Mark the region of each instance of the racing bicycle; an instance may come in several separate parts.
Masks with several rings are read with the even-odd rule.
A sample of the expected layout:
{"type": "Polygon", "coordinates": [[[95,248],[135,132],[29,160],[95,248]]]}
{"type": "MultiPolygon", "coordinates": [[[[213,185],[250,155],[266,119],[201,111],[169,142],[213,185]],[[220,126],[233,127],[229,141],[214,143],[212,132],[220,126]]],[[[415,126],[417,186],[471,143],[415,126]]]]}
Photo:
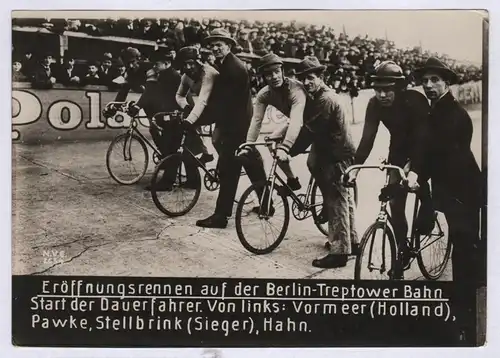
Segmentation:
{"type": "Polygon", "coordinates": [[[266,146],[273,156],[273,160],[270,172],[265,182],[253,183],[243,192],[236,208],[235,223],[238,238],[245,249],[257,255],[270,253],[279,246],[285,237],[290,222],[290,205],[287,198],[291,198],[292,204],[291,211],[296,220],[302,221],[312,216],[316,226],[323,235],[328,235],[328,222],[324,223],[320,222],[319,217],[323,207],[323,200],[321,190],[311,175],[305,193],[297,194],[291,189],[281,175],[276,171],[278,162],[276,155],[277,147],[282,138],[275,138],[265,137],[264,141],[243,143],[239,149],[261,146],[266,146]],[[261,227],[264,232],[259,231],[261,227]]]}
{"type": "Polygon", "coordinates": [[[349,172],[355,169],[378,169],[386,172],[385,183],[379,195],[380,209],[376,219],[366,230],[361,240],[359,254],[356,259],[354,276],[356,280],[391,280],[404,279],[404,273],[411,268],[412,264],[416,258],[420,270],[424,277],[430,280],[436,280],[441,277],[449,260],[452,248],[452,244],[448,237],[444,215],[438,212],[434,212],[434,228],[430,234],[422,235],[418,232],[416,221],[420,204],[417,195],[413,207],[412,222],[409,236],[405,239],[410,250],[402,250],[395,237],[392,219],[389,212],[388,202],[397,195],[414,192],[408,188],[406,175],[403,169],[397,166],[387,164],[384,162],[379,165],[354,165],[347,168],[342,180],[345,185],[354,185],[346,182],[349,172]],[[390,183],[390,171],[398,171],[401,180],[396,183],[390,183]]]}

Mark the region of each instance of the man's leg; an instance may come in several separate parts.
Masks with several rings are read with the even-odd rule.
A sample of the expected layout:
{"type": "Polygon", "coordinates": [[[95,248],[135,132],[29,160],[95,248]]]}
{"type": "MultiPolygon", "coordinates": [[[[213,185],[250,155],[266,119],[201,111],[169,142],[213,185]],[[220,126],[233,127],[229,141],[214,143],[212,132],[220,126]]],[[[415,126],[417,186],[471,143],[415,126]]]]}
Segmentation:
{"type": "Polygon", "coordinates": [[[321,268],[334,268],[346,266],[349,254],[351,254],[351,243],[358,240],[352,237],[353,231],[351,227],[353,221],[351,217],[351,203],[350,194],[347,188],[340,183],[340,177],[347,167],[351,164],[352,160],[338,162],[337,164],[323,165],[322,173],[326,176],[325,180],[331,183],[326,191],[327,193],[323,202],[327,207],[328,215],[329,231],[328,240],[330,244],[330,252],[327,256],[313,261],[313,266],[321,268]]]}
{"type": "Polygon", "coordinates": [[[425,180],[419,181],[420,188],[417,193],[417,196],[420,201],[420,207],[418,215],[415,224],[418,230],[421,235],[429,235],[432,231],[434,227],[434,223],[435,213],[431,195],[430,188],[428,181],[425,180]]]}
{"type": "Polygon", "coordinates": [[[452,306],[456,312],[457,322],[458,327],[461,333],[466,335],[468,340],[475,336],[475,323],[473,319],[473,315],[466,313],[476,309],[471,304],[471,298],[476,292],[478,273],[478,257],[479,251],[477,247],[479,243],[479,209],[468,207],[452,198],[448,198],[442,208],[447,220],[449,233],[449,239],[453,243],[452,260],[453,285],[455,290],[452,296],[452,306]]]}
{"type": "MultiPolygon", "coordinates": [[[[301,186],[297,176],[295,176],[291,167],[290,162],[284,162],[278,161],[277,165],[283,172],[287,178],[287,183],[292,190],[300,190],[301,186]]],[[[288,123],[286,125],[274,131],[269,137],[272,138],[282,138],[285,136],[288,129],[288,123]]]]}
{"type": "MultiPolygon", "coordinates": [[[[398,191],[394,198],[389,202],[390,206],[393,229],[394,229],[394,234],[400,250],[404,252],[403,267],[407,266],[409,259],[409,248],[407,243],[408,225],[406,215],[406,207],[407,193],[402,191],[398,191]]],[[[399,172],[391,171],[389,175],[390,176],[389,183],[391,185],[397,184],[400,180],[399,172]]]]}
{"type": "Polygon", "coordinates": [[[199,220],[196,224],[197,226],[213,228],[225,228],[227,225],[227,218],[231,216],[234,204],[234,200],[236,193],[242,166],[241,161],[235,156],[235,152],[239,144],[243,143],[244,136],[237,133],[220,133],[219,156],[218,165],[219,171],[220,189],[216,204],[215,213],[207,219],[199,220]]]}

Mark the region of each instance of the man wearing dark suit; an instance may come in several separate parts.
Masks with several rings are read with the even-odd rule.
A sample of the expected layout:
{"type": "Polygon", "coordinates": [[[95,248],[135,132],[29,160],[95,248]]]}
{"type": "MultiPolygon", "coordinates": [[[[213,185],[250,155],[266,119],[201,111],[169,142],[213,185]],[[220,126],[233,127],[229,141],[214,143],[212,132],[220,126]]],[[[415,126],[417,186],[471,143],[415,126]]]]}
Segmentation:
{"type": "Polygon", "coordinates": [[[42,58],[40,64],[35,68],[32,79],[32,84],[33,88],[44,89],[48,89],[52,88],[54,83],[56,83],[56,80],[52,66],[52,62],[53,58],[50,54],[45,54],[42,58]]]}
{"type": "Polygon", "coordinates": [[[486,274],[485,260],[486,254],[485,238],[479,239],[480,209],[485,209],[485,187],[483,183],[483,176],[471,149],[471,142],[473,131],[472,121],[468,113],[451,94],[449,86],[457,82],[457,75],[447,66],[436,58],[430,57],[423,67],[415,71],[416,76],[421,80],[425,93],[431,104],[429,116],[429,132],[425,168],[431,179],[433,190],[433,201],[438,211],[443,212],[446,217],[450,239],[453,245],[452,258],[452,269],[456,292],[452,297],[457,314],[457,321],[462,340],[470,334],[467,340],[475,337],[474,324],[468,321],[465,312],[476,308],[466,307],[466,297],[475,294],[476,285],[484,285],[486,274]]]}
{"type": "Polygon", "coordinates": [[[219,74],[212,90],[208,115],[216,120],[213,136],[214,145],[219,155],[218,163],[220,180],[220,189],[214,214],[207,218],[196,222],[197,226],[213,228],[226,228],[228,217],[232,216],[233,205],[241,170],[241,164],[235,156],[235,151],[245,140],[253,113],[250,80],[245,64],[231,52],[231,47],[238,45],[225,29],[214,29],[206,39],[207,43],[212,50],[216,58],[215,66],[219,74]]]}
{"type": "Polygon", "coordinates": [[[73,57],[68,55],[69,56],[65,56],[64,61],[62,65],[58,67],[58,72],[57,70],[56,78],[57,82],[62,84],[66,86],[75,86],[81,84],[82,80],[80,75],[78,71],[76,70],[75,65],[75,61],[73,57]]]}

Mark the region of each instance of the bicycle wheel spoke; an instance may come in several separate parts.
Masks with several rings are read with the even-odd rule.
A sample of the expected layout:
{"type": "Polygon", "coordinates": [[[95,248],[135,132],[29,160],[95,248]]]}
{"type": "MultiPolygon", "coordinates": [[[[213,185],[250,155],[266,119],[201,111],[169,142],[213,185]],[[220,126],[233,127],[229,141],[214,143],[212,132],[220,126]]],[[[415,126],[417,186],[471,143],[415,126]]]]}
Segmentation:
{"type": "Polygon", "coordinates": [[[149,158],[149,155],[147,149],[141,139],[140,139],[134,135],[123,134],[116,137],[109,146],[106,158],[106,163],[108,171],[112,178],[121,184],[132,184],[140,180],[146,172],[149,158]]]}
{"type": "Polygon", "coordinates": [[[417,254],[417,259],[419,267],[422,273],[427,279],[436,280],[443,274],[449,259],[451,251],[451,242],[449,242],[446,224],[444,226],[445,220],[444,215],[436,215],[435,227],[430,235],[421,236],[417,238],[419,246],[417,254]]]}

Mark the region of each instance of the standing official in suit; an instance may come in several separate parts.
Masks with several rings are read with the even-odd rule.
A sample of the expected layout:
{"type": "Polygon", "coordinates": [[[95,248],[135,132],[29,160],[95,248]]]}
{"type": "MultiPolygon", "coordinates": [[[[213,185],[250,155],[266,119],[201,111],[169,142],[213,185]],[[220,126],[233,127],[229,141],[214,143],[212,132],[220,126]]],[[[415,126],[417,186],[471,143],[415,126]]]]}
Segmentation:
{"type": "Polygon", "coordinates": [[[220,180],[220,189],[214,214],[203,220],[197,221],[196,226],[212,228],[226,228],[228,217],[232,215],[233,206],[242,165],[235,155],[237,149],[245,140],[253,113],[252,104],[250,78],[244,63],[231,52],[231,47],[236,46],[236,42],[225,29],[215,29],[205,40],[216,57],[215,66],[219,74],[210,95],[210,105],[205,109],[211,112],[206,114],[214,119],[215,125],[213,136],[214,145],[219,155],[218,163],[220,180]]]}

